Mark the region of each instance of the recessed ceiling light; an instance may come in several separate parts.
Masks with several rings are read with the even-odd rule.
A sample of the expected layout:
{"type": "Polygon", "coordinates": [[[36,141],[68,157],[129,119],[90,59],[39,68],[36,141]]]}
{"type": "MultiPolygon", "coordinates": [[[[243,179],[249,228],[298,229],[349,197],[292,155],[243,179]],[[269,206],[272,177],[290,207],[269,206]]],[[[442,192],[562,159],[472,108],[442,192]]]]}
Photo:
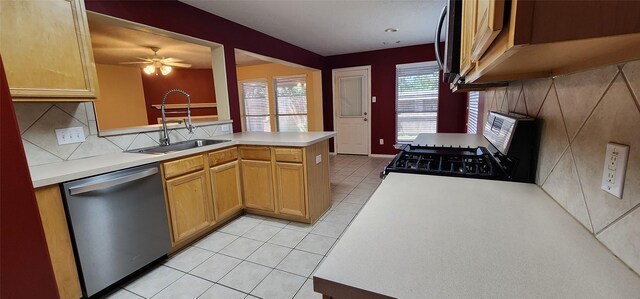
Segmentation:
{"type": "Polygon", "coordinates": [[[396,28],[388,28],[384,30],[386,31],[385,32],[389,33],[396,32],[399,30],[396,28]]]}

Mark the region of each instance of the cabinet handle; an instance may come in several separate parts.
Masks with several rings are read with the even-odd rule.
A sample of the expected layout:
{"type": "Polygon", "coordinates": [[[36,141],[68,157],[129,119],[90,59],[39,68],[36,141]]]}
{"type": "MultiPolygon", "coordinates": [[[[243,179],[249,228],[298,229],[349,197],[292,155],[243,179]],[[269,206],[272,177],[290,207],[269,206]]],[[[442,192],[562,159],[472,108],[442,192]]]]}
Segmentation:
{"type": "Polygon", "coordinates": [[[438,64],[440,69],[443,69],[443,63],[441,51],[440,46],[440,39],[442,28],[445,18],[447,14],[447,6],[445,5],[442,10],[438,24],[436,28],[434,47],[435,49],[436,60],[438,64]]]}
{"type": "Polygon", "coordinates": [[[93,183],[69,188],[69,195],[76,195],[92,191],[103,189],[114,186],[131,182],[150,176],[158,173],[158,167],[147,169],[142,171],[127,175],[108,180],[99,180],[93,183]]]}

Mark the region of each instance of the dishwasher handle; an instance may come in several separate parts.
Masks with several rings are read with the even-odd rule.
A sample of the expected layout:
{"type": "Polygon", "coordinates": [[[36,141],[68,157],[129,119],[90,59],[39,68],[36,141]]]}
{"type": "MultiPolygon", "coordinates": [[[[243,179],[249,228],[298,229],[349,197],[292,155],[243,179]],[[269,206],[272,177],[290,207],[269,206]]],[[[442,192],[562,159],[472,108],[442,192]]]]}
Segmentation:
{"type": "Polygon", "coordinates": [[[80,186],[70,187],[69,192],[70,195],[76,195],[110,187],[134,181],[157,174],[158,172],[158,167],[152,168],[115,178],[106,180],[101,180],[80,186]]]}

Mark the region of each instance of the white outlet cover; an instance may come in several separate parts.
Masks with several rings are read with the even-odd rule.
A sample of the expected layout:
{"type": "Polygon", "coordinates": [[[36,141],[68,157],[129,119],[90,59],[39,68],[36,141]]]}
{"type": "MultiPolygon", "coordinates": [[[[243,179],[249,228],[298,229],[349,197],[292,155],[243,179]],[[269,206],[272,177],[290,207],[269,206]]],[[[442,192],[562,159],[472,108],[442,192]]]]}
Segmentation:
{"type": "Polygon", "coordinates": [[[374,104],[377,100],[377,97],[375,96],[372,97],[372,101],[374,104]]]}
{"type": "Polygon", "coordinates": [[[622,196],[629,152],[629,146],[615,143],[608,143],[607,146],[603,170],[601,189],[619,198],[623,197],[622,196]]]}
{"type": "Polygon", "coordinates": [[[227,125],[223,125],[222,127],[221,125],[221,131],[224,132],[229,132],[229,127],[231,126],[227,125]]]}
{"type": "Polygon", "coordinates": [[[384,145],[384,139],[379,139],[379,143],[380,145],[384,145]]]}
{"type": "Polygon", "coordinates": [[[82,127],[68,127],[70,128],[55,129],[57,140],[59,145],[78,143],[81,143],[85,141],[85,136],[84,131],[82,127]]]}
{"type": "Polygon", "coordinates": [[[322,161],[322,157],[321,155],[317,155],[315,158],[315,162],[316,164],[320,164],[322,161]]]}

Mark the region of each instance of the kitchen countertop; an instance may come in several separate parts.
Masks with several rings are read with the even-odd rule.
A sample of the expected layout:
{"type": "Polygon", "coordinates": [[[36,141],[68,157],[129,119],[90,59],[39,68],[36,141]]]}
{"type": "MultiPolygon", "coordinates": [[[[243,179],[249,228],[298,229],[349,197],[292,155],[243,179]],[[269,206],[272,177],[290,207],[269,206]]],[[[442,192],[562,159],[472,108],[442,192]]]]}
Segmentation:
{"type": "Polygon", "coordinates": [[[537,186],[533,184],[437,176],[390,173],[357,216],[314,275],[314,291],[338,298],[550,298],[640,298],[640,277],[629,269],[583,227],[537,186]]]}
{"type": "Polygon", "coordinates": [[[306,132],[302,133],[288,132],[275,132],[271,133],[259,132],[244,132],[235,134],[219,135],[210,139],[223,140],[230,140],[227,142],[164,154],[117,153],[61,162],[29,167],[34,188],[55,184],[127,168],[136,166],[195,154],[235,145],[259,145],[282,146],[305,147],[336,136],[334,132],[306,132]]]}
{"type": "Polygon", "coordinates": [[[420,133],[417,137],[411,144],[415,146],[419,145],[440,146],[451,146],[449,145],[458,146],[463,146],[476,147],[480,146],[487,147],[489,143],[482,134],[474,134],[452,133],[420,133]]]}

